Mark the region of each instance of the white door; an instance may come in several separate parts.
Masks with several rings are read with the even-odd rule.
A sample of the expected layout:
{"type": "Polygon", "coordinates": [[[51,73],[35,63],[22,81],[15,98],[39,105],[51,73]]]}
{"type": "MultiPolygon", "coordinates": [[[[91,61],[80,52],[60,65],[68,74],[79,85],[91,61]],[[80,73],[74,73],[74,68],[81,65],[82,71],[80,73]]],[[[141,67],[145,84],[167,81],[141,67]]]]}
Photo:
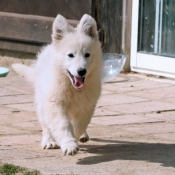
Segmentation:
{"type": "Polygon", "coordinates": [[[148,73],[151,74],[164,76],[168,77],[175,78],[175,0],[133,0],[132,13],[132,21],[131,44],[131,70],[138,72],[148,73]]]}

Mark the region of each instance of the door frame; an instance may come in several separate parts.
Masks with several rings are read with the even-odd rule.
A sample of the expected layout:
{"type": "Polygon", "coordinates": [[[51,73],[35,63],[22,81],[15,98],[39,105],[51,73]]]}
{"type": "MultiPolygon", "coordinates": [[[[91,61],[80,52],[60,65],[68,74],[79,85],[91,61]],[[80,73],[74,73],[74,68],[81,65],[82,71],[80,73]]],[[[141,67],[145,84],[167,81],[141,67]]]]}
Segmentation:
{"type": "Polygon", "coordinates": [[[131,61],[130,66],[132,71],[137,72],[143,73],[156,75],[168,77],[173,78],[175,78],[175,58],[162,56],[156,55],[151,54],[142,52],[137,52],[138,36],[138,30],[139,10],[139,0],[133,0],[132,3],[132,14],[131,33],[131,51],[130,55],[131,57],[131,61]]]}

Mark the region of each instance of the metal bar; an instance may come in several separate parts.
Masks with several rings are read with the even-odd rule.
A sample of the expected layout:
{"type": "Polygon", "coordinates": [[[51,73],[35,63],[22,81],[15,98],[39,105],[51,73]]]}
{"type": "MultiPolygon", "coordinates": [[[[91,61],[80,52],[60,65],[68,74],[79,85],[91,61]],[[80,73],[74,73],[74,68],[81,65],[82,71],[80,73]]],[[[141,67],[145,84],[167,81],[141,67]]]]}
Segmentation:
{"type": "Polygon", "coordinates": [[[140,11],[140,15],[141,17],[139,27],[140,27],[139,32],[140,30],[139,39],[139,50],[143,49],[142,48],[142,46],[141,48],[143,41],[142,43],[143,39],[143,19],[142,18],[144,14],[144,9],[142,8],[144,8],[143,4],[143,0],[140,1],[140,7],[139,5],[140,11]]]}
{"type": "Polygon", "coordinates": [[[155,31],[154,46],[154,53],[158,53],[158,37],[159,23],[159,8],[160,0],[156,0],[156,7],[155,22],[155,31]]]}
{"type": "Polygon", "coordinates": [[[163,0],[160,0],[160,16],[159,29],[159,46],[158,53],[161,53],[161,49],[162,39],[162,21],[163,7],[163,0]]]}

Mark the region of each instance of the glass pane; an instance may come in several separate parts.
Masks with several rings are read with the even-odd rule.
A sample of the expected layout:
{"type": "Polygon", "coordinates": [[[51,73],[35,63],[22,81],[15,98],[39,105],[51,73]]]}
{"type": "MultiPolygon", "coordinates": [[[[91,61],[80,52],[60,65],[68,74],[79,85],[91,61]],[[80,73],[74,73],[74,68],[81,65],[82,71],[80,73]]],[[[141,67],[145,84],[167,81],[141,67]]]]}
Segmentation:
{"type": "Polygon", "coordinates": [[[139,3],[139,21],[138,42],[138,51],[144,52],[152,54],[156,54],[161,55],[175,57],[175,0],[140,0],[139,3]]]}

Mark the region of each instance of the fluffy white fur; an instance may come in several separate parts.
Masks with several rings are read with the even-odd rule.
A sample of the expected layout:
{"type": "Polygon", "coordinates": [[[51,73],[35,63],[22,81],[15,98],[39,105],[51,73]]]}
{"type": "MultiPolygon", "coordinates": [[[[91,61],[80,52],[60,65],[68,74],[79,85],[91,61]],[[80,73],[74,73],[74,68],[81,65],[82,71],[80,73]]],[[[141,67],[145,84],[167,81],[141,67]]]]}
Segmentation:
{"type": "Polygon", "coordinates": [[[101,92],[101,69],[102,65],[101,54],[101,46],[98,38],[96,24],[95,20],[90,16],[85,14],[76,28],[71,27],[65,18],[60,15],[57,16],[53,24],[52,43],[44,48],[38,55],[38,61],[30,67],[19,64],[15,64],[12,66],[15,71],[29,80],[34,83],[35,89],[35,99],[37,106],[37,110],[39,121],[41,124],[43,132],[42,144],[42,148],[54,148],[61,147],[64,154],[73,155],[77,153],[79,149],[77,141],[80,139],[82,141],[87,141],[89,137],[86,132],[86,129],[94,112],[96,104],[101,92]],[[68,71],[74,76],[79,77],[77,70],[80,68],[86,69],[84,85],[81,89],[77,89],[74,85],[68,71]],[[86,53],[88,53],[90,57],[85,57],[86,53]],[[73,58],[67,55],[73,54],[73,58]]]}

